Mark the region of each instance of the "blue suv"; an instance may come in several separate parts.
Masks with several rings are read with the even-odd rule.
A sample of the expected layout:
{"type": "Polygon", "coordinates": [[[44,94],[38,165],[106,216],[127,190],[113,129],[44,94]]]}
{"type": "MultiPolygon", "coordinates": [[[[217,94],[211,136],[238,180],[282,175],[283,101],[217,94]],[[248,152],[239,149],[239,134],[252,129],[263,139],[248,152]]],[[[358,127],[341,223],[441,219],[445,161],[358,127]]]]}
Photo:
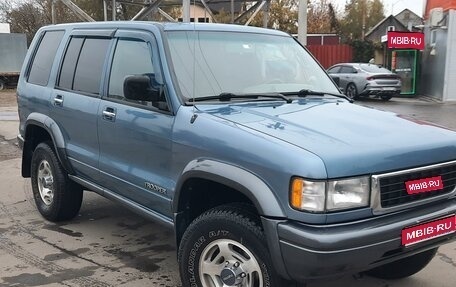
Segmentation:
{"type": "Polygon", "coordinates": [[[441,245],[456,240],[456,132],[398,115],[354,105],[342,95],[333,81],[309,53],[290,36],[279,31],[232,25],[135,22],[111,22],[54,25],[40,29],[32,43],[22,69],[17,91],[20,121],[18,141],[23,150],[22,175],[30,178],[38,211],[49,221],[69,220],[79,212],[85,189],[121,203],[126,207],[173,228],[178,248],[178,259],[183,286],[219,287],[224,286],[283,286],[291,282],[331,277],[362,271],[381,278],[403,278],[414,274],[426,266],[441,245]]]}

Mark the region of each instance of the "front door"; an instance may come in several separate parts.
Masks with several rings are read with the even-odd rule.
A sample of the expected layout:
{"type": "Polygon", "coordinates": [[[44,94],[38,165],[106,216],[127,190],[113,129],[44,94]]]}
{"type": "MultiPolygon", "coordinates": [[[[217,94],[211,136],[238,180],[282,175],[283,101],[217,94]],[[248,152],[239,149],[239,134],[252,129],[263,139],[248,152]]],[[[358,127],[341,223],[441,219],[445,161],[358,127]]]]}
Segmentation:
{"type": "Polygon", "coordinates": [[[99,117],[98,126],[100,149],[100,157],[99,166],[101,173],[102,185],[113,192],[170,218],[171,214],[169,192],[175,184],[170,179],[172,147],[171,134],[174,117],[167,107],[165,97],[159,107],[150,101],[138,101],[125,98],[123,88],[125,78],[129,76],[148,75],[151,80],[159,78],[160,68],[155,41],[152,34],[141,32],[136,33],[116,31],[116,43],[112,58],[106,95],[101,101],[98,113],[99,117]]]}

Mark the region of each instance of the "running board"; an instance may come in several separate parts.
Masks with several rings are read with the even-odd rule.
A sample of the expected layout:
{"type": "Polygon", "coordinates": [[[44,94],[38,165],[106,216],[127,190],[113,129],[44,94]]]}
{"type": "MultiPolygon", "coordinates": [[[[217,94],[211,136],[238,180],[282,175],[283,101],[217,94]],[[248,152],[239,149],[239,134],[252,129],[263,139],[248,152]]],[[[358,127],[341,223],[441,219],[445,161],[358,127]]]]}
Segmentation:
{"type": "Polygon", "coordinates": [[[101,186],[94,184],[89,181],[80,178],[73,175],[68,175],[70,179],[77,183],[102,196],[111,200],[119,203],[123,205],[132,211],[152,220],[164,225],[166,227],[174,229],[174,225],[173,220],[159,213],[149,209],[111,191],[101,187],[101,186]]]}

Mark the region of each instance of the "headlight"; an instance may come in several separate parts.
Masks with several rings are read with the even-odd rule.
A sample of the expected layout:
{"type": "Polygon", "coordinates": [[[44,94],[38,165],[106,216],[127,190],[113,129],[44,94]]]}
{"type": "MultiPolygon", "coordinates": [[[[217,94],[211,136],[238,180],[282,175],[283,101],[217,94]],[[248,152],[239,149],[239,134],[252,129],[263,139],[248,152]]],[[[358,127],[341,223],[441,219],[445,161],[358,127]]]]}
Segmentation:
{"type": "Polygon", "coordinates": [[[368,205],[370,190],[369,181],[369,177],[362,177],[356,178],[342,180],[328,181],[327,196],[326,209],[330,211],[334,210],[347,209],[366,206],[368,205]]]}
{"type": "Polygon", "coordinates": [[[321,182],[305,180],[301,178],[292,178],[290,197],[290,205],[296,209],[314,212],[321,212],[357,208],[367,206],[369,202],[370,188],[369,184],[370,180],[369,177],[358,177],[360,178],[342,179],[344,180],[321,181],[321,182]]]}

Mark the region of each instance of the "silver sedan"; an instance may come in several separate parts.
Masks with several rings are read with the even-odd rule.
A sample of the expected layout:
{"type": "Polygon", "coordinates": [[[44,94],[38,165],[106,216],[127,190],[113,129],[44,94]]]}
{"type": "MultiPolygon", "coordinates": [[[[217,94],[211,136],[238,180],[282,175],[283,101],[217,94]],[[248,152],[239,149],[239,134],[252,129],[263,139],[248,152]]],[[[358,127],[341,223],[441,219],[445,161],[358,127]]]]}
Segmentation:
{"type": "Polygon", "coordinates": [[[328,69],[328,73],[332,76],[337,76],[339,79],[339,85],[348,97],[355,100],[361,97],[378,97],[383,100],[387,101],[396,95],[400,94],[402,82],[399,76],[385,68],[380,67],[374,64],[360,63],[342,63],[333,66],[328,69]]]}

